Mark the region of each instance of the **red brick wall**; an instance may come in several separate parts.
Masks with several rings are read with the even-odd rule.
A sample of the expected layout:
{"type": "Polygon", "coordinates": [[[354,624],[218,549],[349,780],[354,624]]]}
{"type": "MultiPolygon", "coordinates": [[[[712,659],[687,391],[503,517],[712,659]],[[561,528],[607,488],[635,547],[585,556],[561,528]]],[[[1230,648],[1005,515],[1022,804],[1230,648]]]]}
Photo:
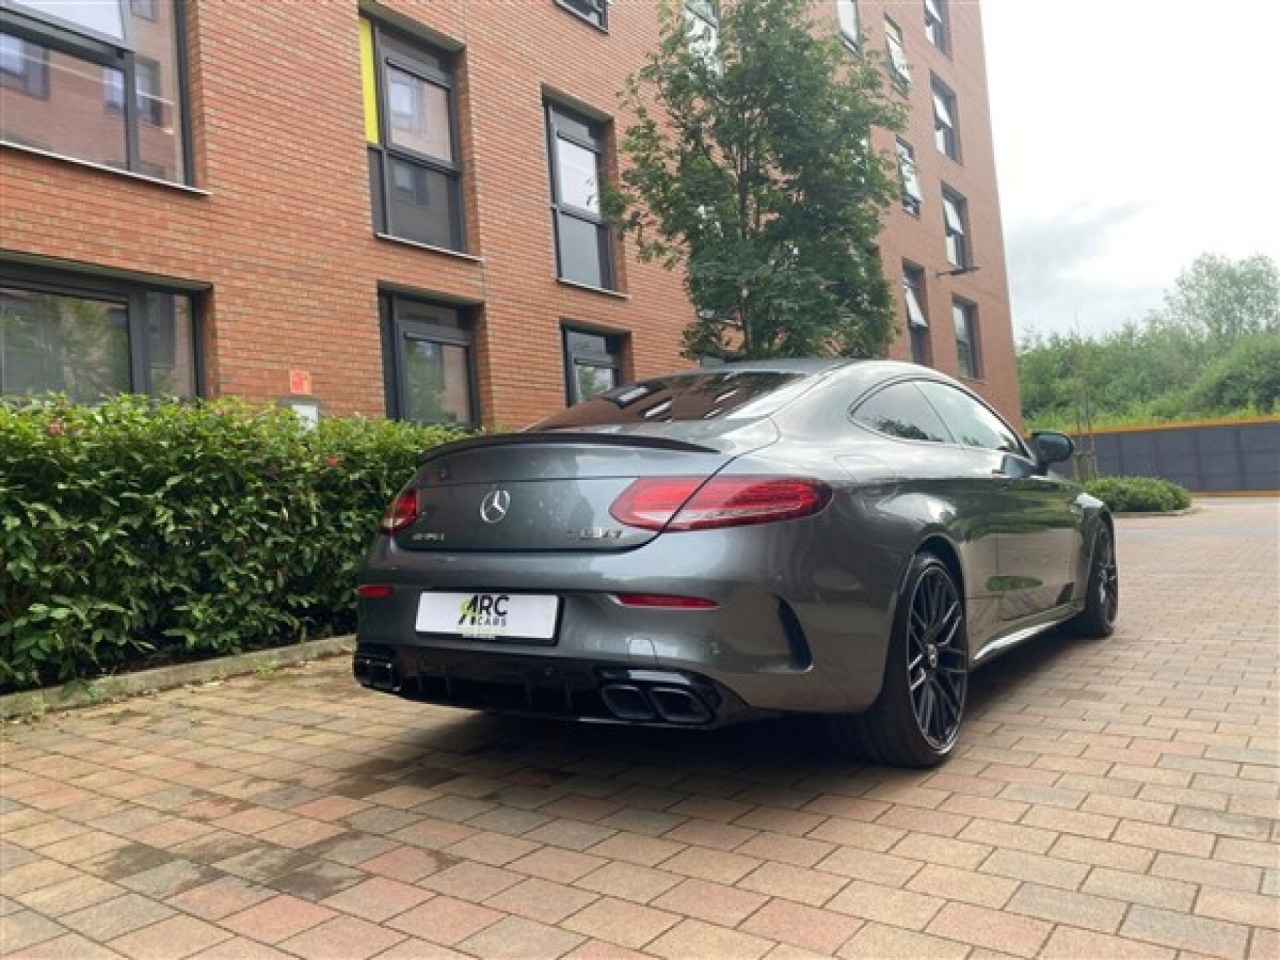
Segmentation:
{"type": "MultiPolygon", "coordinates": [[[[457,64],[468,244],[465,258],[374,237],[367,177],[357,6],[354,0],[282,0],[256,5],[197,0],[189,8],[190,101],[196,191],[179,189],[9,149],[0,176],[0,235],[7,250],[209,284],[204,311],[208,392],[266,399],[287,396],[290,370],[307,370],[325,412],[383,414],[385,392],[376,294],[379,284],[477,304],[475,337],[481,410],[487,423],[518,426],[563,406],[560,324],[566,320],[607,331],[631,332],[626,374],[637,378],[687,364],[678,354],[681,332],[691,314],[677,274],[639,261],[625,244],[619,256],[620,296],[583,290],[556,281],[542,100],[548,92],[625,124],[616,93],[657,37],[653,3],[622,0],[609,6],[610,33],[604,34],[547,0],[388,0],[385,7],[464,47],[457,64]]],[[[882,9],[895,7],[915,69],[912,131],[927,207],[920,222],[892,211],[882,243],[888,276],[896,282],[903,255],[924,266],[936,365],[954,373],[949,297],[952,290],[979,304],[984,381],[976,385],[1011,416],[1017,413],[1017,393],[976,5],[951,3],[955,59],[944,58],[927,43],[913,5],[863,3],[863,27],[882,45],[882,9]],[[935,280],[934,271],[946,269],[937,183],[941,177],[967,197],[977,275],[935,280]],[[935,153],[927,68],[934,67],[961,100],[962,168],[935,153]]]]}

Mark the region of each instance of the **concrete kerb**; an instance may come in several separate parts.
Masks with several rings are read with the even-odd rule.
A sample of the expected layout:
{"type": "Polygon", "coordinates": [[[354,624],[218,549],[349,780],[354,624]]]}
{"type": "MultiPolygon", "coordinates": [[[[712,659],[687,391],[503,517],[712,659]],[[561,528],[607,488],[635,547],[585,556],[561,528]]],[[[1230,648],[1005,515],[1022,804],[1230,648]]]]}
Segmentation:
{"type": "Polygon", "coordinates": [[[347,635],[245,653],[234,656],[162,667],[131,673],[99,677],[79,683],[0,696],[0,719],[5,721],[40,715],[49,712],[97,705],[145,693],[212,682],[238,676],[351,653],[355,646],[355,636],[347,635]]]}

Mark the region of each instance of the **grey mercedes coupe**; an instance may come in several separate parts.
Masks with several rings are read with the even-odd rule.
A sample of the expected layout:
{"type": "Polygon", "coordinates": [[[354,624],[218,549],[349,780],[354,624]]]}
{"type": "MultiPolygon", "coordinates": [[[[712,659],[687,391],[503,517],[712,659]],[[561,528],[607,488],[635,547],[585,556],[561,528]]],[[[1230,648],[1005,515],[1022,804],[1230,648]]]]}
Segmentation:
{"type": "Polygon", "coordinates": [[[390,507],[360,574],[354,675],[364,686],[414,700],[513,714],[666,727],[708,728],[745,719],[790,713],[822,713],[838,750],[872,762],[924,767],[942,761],[957,743],[971,670],[1024,640],[1058,625],[1096,638],[1112,633],[1119,606],[1112,518],[1103,504],[1048,469],[1072,454],[1071,439],[1043,432],[1027,442],[975,394],[934,370],[890,361],[813,360],[732,364],[660,377],[610,390],[520,432],[464,440],[432,449],[390,507]]]}

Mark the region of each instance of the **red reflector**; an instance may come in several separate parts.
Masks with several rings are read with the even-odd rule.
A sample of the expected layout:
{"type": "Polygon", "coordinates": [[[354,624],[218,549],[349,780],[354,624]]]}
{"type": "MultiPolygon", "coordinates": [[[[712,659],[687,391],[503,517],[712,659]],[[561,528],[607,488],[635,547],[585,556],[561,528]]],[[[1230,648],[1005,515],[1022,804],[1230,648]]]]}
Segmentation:
{"type": "Polygon", "coordinates": [[[414,523],[418,517],[418,496],[416,488],[407,488],[398,495],[380,521],[379,527],[382,532],[388,534],[394,534],[414,523]]]}
{"type": "Polygon", "coordinates": [[[357,587],[357,596],[362,599],[382,599],[391,596],[393,590],[390,585],[376,584],[364,584],[357,587]]]}
{"type": "Polygon", "coordinates": [[[704,481],[692,477],[642,478],[632,483],[615,502],[610,511],[615,519],[630,526],[653,530],[683,531],[765,523],[808,516],[820,512],[831,500],[832,490],[822,481],[804,478],[739,477],[725,476],[704,481]]]}
{"type": "Polygon", "coordinates": [[[622,605],[632,607],[679,609],[714,609],[718,607],[717,601],[703,598],[665,595],[643,594],[617,594],[617,598],[622,605]]]}

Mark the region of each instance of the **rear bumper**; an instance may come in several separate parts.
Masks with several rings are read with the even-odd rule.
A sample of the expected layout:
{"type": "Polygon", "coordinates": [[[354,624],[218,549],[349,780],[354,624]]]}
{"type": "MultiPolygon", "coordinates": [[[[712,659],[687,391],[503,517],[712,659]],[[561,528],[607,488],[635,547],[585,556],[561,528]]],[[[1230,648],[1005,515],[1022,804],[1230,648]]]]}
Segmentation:
{"type": "Polygon", "coordinates": [[[663,727],[712,728],[767,714],[751,710],[735,693],[711,678],[683,670],[651,669],[589,660],[560,658],[542,663],[527,656],[418,647],[360,644],[353,657],[353,676],[365,687],[416,701],[512,714],[581,721],[663,727]]]}

